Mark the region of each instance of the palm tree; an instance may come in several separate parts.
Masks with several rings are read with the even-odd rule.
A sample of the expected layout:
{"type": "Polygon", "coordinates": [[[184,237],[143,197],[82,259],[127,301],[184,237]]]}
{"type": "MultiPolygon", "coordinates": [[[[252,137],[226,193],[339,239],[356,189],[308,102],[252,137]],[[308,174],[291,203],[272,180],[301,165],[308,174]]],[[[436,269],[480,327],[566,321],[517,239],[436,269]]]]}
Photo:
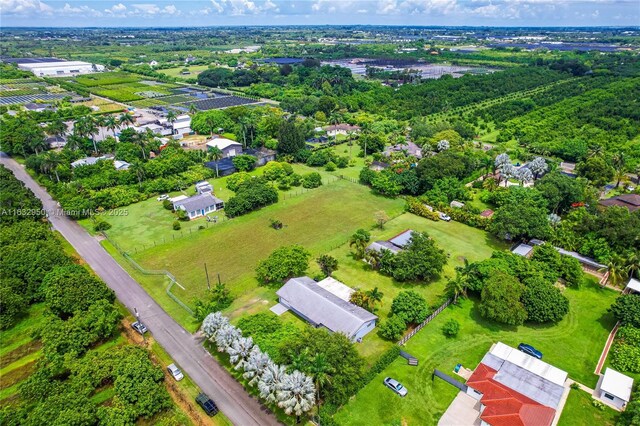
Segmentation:
{"type": "Polygon", "coordinates": [[[215,121],[213,117],[209,116],[208,115],[205,119],[205,123],[206,127],[210,130],[210,136],[213,136],[214,132],[214,130],[217,130],[217,126],[215,121]]]}
{"type": "Polygon", "coordinates": [[[587,156],[590,157],[598,157],[604,155],[604,148],[602,145],[598,144],[591,147],[588,151],[587,156]]]}
{"type": "Polygon", "coordinates": [[[382,256],[380,252],[375,250],[369,250],[364,252],[364,260],[370,265],[372,269],[378,269],[380,265],[380,261],[382,256]]]}
{"type": "Polygon", "coordinates": [[[82,137],[74,133],[67,138],[67,142],[64,147],[73,151],[77,150],[78,149],[82,146],[82,137]]]}
{"type": "Polygon", "coordinates": [[[112,115],[108,115],[110,116],[105,117],[104,124],[105,127],[115,135],[115,131],[119,128],[119,124],[117,119],[112,115]]]}
{"type": "Polygon", "coordinates": [[[603,282],[603,287],[609,281],[615,286],[622,282],[626,276],[626,270],[624,260],[620,255],[614,254],[607,263],[605,267],[602,268],[598,271],[608,273],[608,279],[603,282]]]}
{"type": "Polygon", "coordinates": [[[209,148],[209,152],[208,155],[211,160],[215,162],[216,172],[216,177],[219,177],[218,163],[223,157],[223,153],[221,149],[216,146],[209,148]]]}
{"type": "Polygon", "coordinates": [[[135,120],[132,114],[128,112],[124,112],[119,116],[118,121],[121,127],[123,127],[127,125],[133,125],[135,124],[135,120]]]}
{"type": "Polygon", "coordinates": [[[311,378],[296,370],[291,374],[286,374],[282,379],[276,393],[277,405],[284,410],[287,415],[296,414],[296,423],[300,423],[300,417],[305,413],[311,410],[315,404],[315,387],[311,378]]]}
{"type": "Polygon", "coordinates": [[[337,137],[337,125],[342,121],[342,117],[337,113],[332,113],[329,118],[328,120],[331,125],[333,125],[334,135],[334,142],[336,141],[337,137]]]}
{"type": "Polygon", "coordinates": [[[455,268],[456,274],[458,274],[462,279],[466,281],[468,279],[472,272],[474,268],[473,266],[466,257],[463,260],[463,266],[459,266],[455,268]]]}
{"type": "Polygon", "coordinates": [[[272,362],[268,354],[261,351],[258,346],[253,346],[244,366],[244,371],[243,378],[247,379],[250,386],[253,386],[258,383],[267,366],[272,362]]]}
{"type": "Polygon", "coordinates": [[[309,351],[307,347],[299,353],[293,355],[290,366],[290,370],[297,370],[306,371],[309,366],[309,351]]]}
{"type": "Polygon", "coordinates": [[[634,276],[638,276],[640,273],[640,255],[637,253],[633,253],[627,258],[625,262],[627,270],[629,274],[629,278],[633,278],[634,276]]]}
{"type": "Polygon", "coordinates": [[[616,188],[618,188],[622,179],[626,173],[626,158],[623,152],[619,151],[612,156],[611,161],[613,167],[615,171],[615,176],[617,181],[616,188]]]}
{"type": "Polygon", "coordinates": [[[95,123],[98,134],[101,137],[101,141],[103,138],[103,127],[105,126],[106,122],[106,117],[104,116],[91,116],[93,119],[94,123],[95,123]]]}
{"type": "Polygon", "coordinates": [[[129,167],[129,171],[135,174],[138,180],[140,189],[142,186],[142,181],[144,180],[145,174],[144,166],[143,162],[138,159],[134,159],[131,163],[129,167]]]}
{"type": "Polygon", "coordinates": [[[453,304],[457,303],[458,296],[466,296],[466,291],[467,289],[466,282],[459,274],[453,279],[448,281],[445,288],[445,292],[448,294],[453,295],[453,304]]]}
{"type": "Polygon", "coordinates": [[[45,131],[48,135],[55,137],[61,136],[65,134],[67,130],[67,126],[65,124],[62,120],[58,118],[51,122],[46,126],[45,131]]]}
{"type": "Polygon", "coordinates": [[[244,368],[249,357],[252,349],[254,345],[252,337],[239,337],[225,350],[230,356],[230,362],[235,365],[236,370],[244,369],[244,368]]]}
{"type": "Polygon", "coordinates": [[[365,292],[365,294],[367,298],[369,303],[370,311],[375,311],[375,304],[378,303],[382,304],[382,300],[384,295],[383,293],[379,291],[378,287],[374,287],[374,288],[365,292]]]}
{"type": "Polygon", "coordinates": [[[166,117],[167,121],[172,124],[176,121],[177,117],[175,111],[171,110],[169,110],[166,117]]]}
{"type": "Polygon", "coordinates": [[[314,379],[314,384],[317,392],[316,396],[316,400],[320,402],[320,392],[322,388],[331,383],[331,374],[335,371],[327,361],[326,355],[322,354],[317,354],[313,359],[309,370],[312,375],[314,379]]]}
{"type": "Polygon", "coordinates": [[[54,172],[58,183],[60,181],[57,169],[60,164],[62,164],[62,160],[59,155],[54,152],[47,152],[44,157],[40,167],[42,172],[48,174],[52,171],[54,172]]]}
{"type": "Polygon", "coordinates": [[[197,113],[198,111],[198,109],[195,103],[190,103],[188,109],[189,114],[193,115],[197,113]]]}
{"type": "Polygon", "coordinates": [[[218,330],[215,336],[215,341],[217,348],[219,352],[225,352],[237,339],[241,337],[241,332],[235,326],[227,324],[218,330]]]}
{"type": "Polygon", "coordinates": [[[265,400],[268,403],[274,403],[278,400],[276,395],[281,382],[286,375],[286,371],[285,367],[276,364],[271,361],[264,370],[258,382],[258,388],[261,398],[265,400]]]}
{"type": "Polygon", "coordinates": [[[202,330],[204,335],[209,339],[213,338],[219,330],[225,326],[229,325],[229,320],[223,316],[221,312],[216,312],[208,315],[204,320],[202,326],[202,330]]]}
{"type": "Polygon", "coordinates": [[[369,233],[365,231],[360,233],[361,230],[359,230],[351,236],[349,242],[350,247],[354,247],[356,251],[354,254],[357,259],[361,259],[364,257],[366,248],[368,243],[370,239],[369,233]]]}
{"type": "Polygon", "coordinates": [[[528,166],[529,169],[533,174],[534,181],[538,179],[539,175],[547,171],[548,167],[548,166],[544,158],[540,157],[536,157],[535,159],[530,162],[528,166]]]}

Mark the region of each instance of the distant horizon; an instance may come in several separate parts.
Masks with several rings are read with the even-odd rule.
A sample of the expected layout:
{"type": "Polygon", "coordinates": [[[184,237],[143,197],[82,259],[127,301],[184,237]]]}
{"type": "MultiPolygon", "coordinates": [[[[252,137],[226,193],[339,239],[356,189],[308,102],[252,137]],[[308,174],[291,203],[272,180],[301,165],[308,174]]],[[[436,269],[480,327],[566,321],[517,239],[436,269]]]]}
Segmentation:
{"type": "Polygon", "coordinates": [[[637,27],[640,22],[640,7],[637,0],[186,0],[158,0],[146,3],[135,0],[0,0],[0,17],[12,28],[181,28],[219,26],[223,22],[225,27],[248,26],[340,26],[344,25],[423,26],[563,28],[594,27],[637,27]]]}
{"type": "Polygon", "coordinates": [[[235,28],[239,27],[256,28],[266,28],[307,27],[311,28],[316,27],[334,27],[338,28],[347,27],[373,27],[382,28],[386,27],[401,28],[427,28],[460,29],[573,29],[631,29],[640,31],[640,25],[563,25],[549,26],[527,25],[420,25],[398,24],[234,24],[229,24],[225,25],[191,25],[163,26],[159,25],[149,26],[140,25],[136,26],[129,25],[123,26],[108,25],[104,26],[21,26],[3,26],[0,31],[16,29],[71,29],[150,29],[157,28],[162,29],[207,28],[235,28]]]}

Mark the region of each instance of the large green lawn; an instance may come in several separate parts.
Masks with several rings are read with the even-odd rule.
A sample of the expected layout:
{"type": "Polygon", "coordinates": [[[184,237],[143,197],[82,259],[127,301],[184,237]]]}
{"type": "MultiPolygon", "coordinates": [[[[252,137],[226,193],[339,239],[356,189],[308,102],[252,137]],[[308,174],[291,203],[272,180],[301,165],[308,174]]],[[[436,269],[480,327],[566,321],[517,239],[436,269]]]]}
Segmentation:
{"type": "Polygon", "coordinates": [[[593,399],[591,395],[581,390],[571,389],[567,400],[558,424],[558,426],[581,426],[586,425],[613,426],[616,422],[619,413],[605,405],[603,409],[598,408],[593,405],[593,399]]]}
{"type": "Polygon", "coordinates": [[[615,321],[606,311],[618,294],[608,289],[600,289],[591,279],[579,289],[566,289],[565,293],[570,301],[570,313],[557,325],[508,327],[486,320],[479,316],[475,300],[465,300],[447,309],[406,344],[405,350],[419,359],[419,367],[408,366],[405,359],[399,358],[380,374],[337,413],[335,417],[339,424],[399,424],[405,420],[407,424],[434,425],[456,395],[457,389],[431,376],[434,368],[456,375],[451,371],[458,362],[473,370],[494,342],[501,341],[513,347],[524,341],[543,351],[545,361],[567,371],[570,377],[592,388],[596,385],[597,379],[593,372],[606,338],[615,321]],[[382,385],[382,380],[388,376],[396,378],[406,386],[409,392],[408,397],[400,398],[382,385]],[[441,331],[443,324],[450,319],[456,319],[461,325],[460,335],[452,339],[445,338],[441,331]]]}
{"type": "Polygon", "coordinates": [[[172,272],[192,297],[201,294],[206,287],[204,265],[206,264],[211,277],[215,277],[218,273],[238,299],[232,309],[241,309],[246,305],[271,303],[275,289],[259,288],[254,276],[257,264],[277,248],[284,245],[299,244],[310,250],[313,256],[328,252],[347,241],[349,236],[359,227],[371,228],[374,224],[374,211],[385,210],[391,217],[400,214],[404,206],[403,200],[386,198],[373,195],[368,188],[342,180],[337,180],[329,184],[297,196],[285,198],[276,204],[240,217],[220,223],[200,231],[195,231],[189,236],[152,247],[133,256],[144,266],[151,269],[166,269],[172,272]],[[269,226],[271,218],[284,222],[284,229],[276,231],[269,226]]]}

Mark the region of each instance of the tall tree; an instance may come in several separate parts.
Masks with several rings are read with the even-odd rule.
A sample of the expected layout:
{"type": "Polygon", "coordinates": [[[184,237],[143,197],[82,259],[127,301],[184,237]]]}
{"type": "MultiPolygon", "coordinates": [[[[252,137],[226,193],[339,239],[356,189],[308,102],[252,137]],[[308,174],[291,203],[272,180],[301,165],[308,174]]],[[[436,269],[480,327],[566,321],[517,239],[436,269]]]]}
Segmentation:
{"type": "Polygon", "coordinates": [[[296,415],[296,422],[300,423],[300,417],[305,413],[310,411],[315,404],[315,388],[311,378],[298,371],[295,371],[291,374],[286,374],[280,383],[277,393],[278,406],[283,409],[287,415],[296,415]]]}

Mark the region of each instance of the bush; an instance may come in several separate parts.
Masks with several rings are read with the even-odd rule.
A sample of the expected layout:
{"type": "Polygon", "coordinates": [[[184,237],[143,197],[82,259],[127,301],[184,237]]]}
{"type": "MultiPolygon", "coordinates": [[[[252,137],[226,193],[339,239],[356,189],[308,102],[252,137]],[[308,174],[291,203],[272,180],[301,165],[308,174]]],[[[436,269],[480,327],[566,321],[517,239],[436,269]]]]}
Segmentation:
{"type": "Polygon", "coordinates": [[[640,328],[640,296],[631,294],[626,294],[618,297],[614,303],[608,310],[609,312],[613,313],[614,317],[624,325],[631,325],[636,328],[640,328]]]}
{"type": "Polygon", "coordinates": [[[309,189],[316,188],[322,185],[322,179],[320,174],[316,172],[310,172],[312,173],[305,174],[302,178],[302,184],[303,188],[305,188],[309,189]]]}
{"type": "Polygon", "coordinates": [[[278,191],[273,187],[260,178],[257,178],[241,183],[237,189],[235,196],[229,199],[225,206],[225,212],[227,216],[234,217],[242,215],[261,208],[268,205],[278,202],[278,191]]]}
{"type": "Polygon", "coordinates": [[[304,275],[308,267],[308,262],[311,255],[307,250],[298,245],[279,247],[266,259],[260,262],[256,270],[257,278],[262,284],[279,283],[283,283],[290,278],[304,275]]]}
{"type": "Polygon", "coordinates": [[[613,367],[618,370],[634,373],[640,373],[640,328],[636,328],[628,325],[620,328],[616,335],[615,342],[612,348],[611,355],[611,362],[613,367]]]}
{"type": "Polygon", "coordinates": [[[421,323],[429,314],[429,308],[424,298],[419,294],[410,290],[408,291],[402,291],[392,300],[391,313],[395,316],[401,317],[404,322],[408,324],[412,323],[417,324],[421,323]]]}
{"type": "Polygon", "coordinates": [[[560,321],[569,312],[569,301],[554,285],[539,278],[533,277],[525,281],[525,288],[522,298],[522,302],[527,312],[527,320],[539,323],[556,322],[560,321]]]}
{"type": "Polygon", "coordinates": [[[459,332],[460,328],[460,326],[459,322],[454,319],[450,319],[443,325],[442,330],[443,334],[447,337],[451,338],[457,336],[459,332]]]}
{"type": "Polygon", "coordinates": [[[388,340],[395,341],[399,340],[403,335],[406,328],[406,324],[404,320],[401,316],[397,315],[393,315],[380,325],[379,330],[379,335],[383,338],[388,340]]]}
{"type": "Polygon", "coordinates": [[[107,230],[111,228],[111,224],[104,220],[100,218],[96,218],[96,219],[93,225],[93,231],[98,232],[107,230]]]}
{"type": "Polygon", "coordinates": [[[256,161],[256,157],[249,155],[242,154],[233,157],[232,162],[234,166],[238,171],[242,171],[247,172],[253,170],[255,167],[256,161]]]}
{"type": "Polygon", "coordinates": [[[173,210],[173,204],[170,200],[166,199],[167,200],[163,200],[163,208],[164,208],[171,211],[173,210]]]}
{"type": "Polygon", "coordinates": [[[349,166],[349,157],[343,156],[339,157],[338,157],[335,162],[338,168],[345,168],[349,166]]]}
{"type": "Polygon", "coordinates": [[[172,225],[174,231],[175,229],[176,231],[181,229],[181,225],[179,221],[177,220],[175,220],[172,225]]]}
{"type": "Polygon", "coordinates": [[[330,161],[325,166],[325,170],[330,172],[335,171],[337,166],[336,165],[334,162],[330,161]]]}

